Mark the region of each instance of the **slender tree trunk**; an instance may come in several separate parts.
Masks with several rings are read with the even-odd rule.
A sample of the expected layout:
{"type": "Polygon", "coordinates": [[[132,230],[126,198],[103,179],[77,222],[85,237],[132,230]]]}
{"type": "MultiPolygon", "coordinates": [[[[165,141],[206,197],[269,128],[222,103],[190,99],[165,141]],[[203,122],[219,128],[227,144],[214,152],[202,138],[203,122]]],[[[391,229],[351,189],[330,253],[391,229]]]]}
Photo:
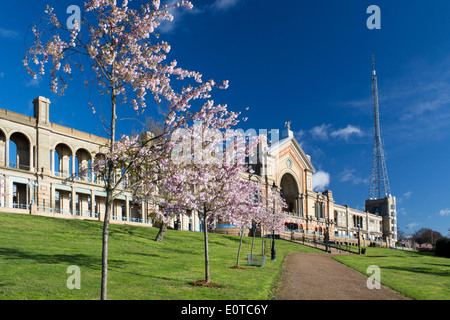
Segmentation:
{"type": "Polygon", "coordinates": [[[155,241],[160,242],[164,241],[163,240],[163,238],[167,229],[168,224],[166,222],[162,222],[161,220],[161,224],[157,237],[156,236],[155,241]]]}
{"type": "Polygon", "coordinates": [[[252,240],[251,255],[253,255],[253,251],[255,238],[255,226],[256,225],[252,224],[252,233],[253,237],[252,240]]]}
{"type": "Polygon", "coordinates": [[[106,208],[104,220],[102,240],[102,271],[101,294],[101,300],[107,300],[107,288],[108,266],[108,244],[109,226],[109,222],[112,206],[113,201],[112,196],[112,190],[108,190],[107,193],[106,208]]]}
{"type": "MultiPolygon", "coordinates": [[[[106,207],[104,221],[102,241],[102,267],[101,290],[101,300],[107,300],[107,288],[108,266],[108,243],[109,225],[109,221],[111,213],[113,200],[114,167],[113,163],[109,160],[108,167],[108,174],[106,188],[106,207]]],[[[115,140],[116,122],[116,95],[115,90],[116,89],[112,88],[111,97],[112,101],[111,118],[111,140],[110,151],[112,152],[114,149],[115,140]]]]}
{"type": "Polygon", "coordinates": [[[239,261],[241,249],[243,237],[243,231],[244,227],[242,226],[240,230],[241,233],[240,238],[240,242],[238,251],[237,260],[236,266],[239,266],[239,261]]]}
{"type": "Polygon", "coordinates": [[[206,209],[206,205],[204,205],[203,219],[204,225],[204,234],[205,254],[205,282],[210,282],[209,262],[209,257],[208,238],[207,221],[206,217],[207,217],[206,209]]]}

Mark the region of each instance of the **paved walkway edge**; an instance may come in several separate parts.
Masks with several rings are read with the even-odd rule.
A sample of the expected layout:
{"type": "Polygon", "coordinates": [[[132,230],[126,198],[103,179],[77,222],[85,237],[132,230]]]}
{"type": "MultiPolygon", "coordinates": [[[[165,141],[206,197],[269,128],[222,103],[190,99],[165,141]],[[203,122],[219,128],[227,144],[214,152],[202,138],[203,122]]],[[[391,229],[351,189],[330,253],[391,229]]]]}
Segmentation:
{"type": "Polygon", "coordinates": [[[367,285],[367,277],[333,259],[332,254],[320,253],[289,253],[286,257],[283,266],[282,279],[278,281],[274,300],[404,300],[405,298],[389,288],[382,286],[378,289],[369,289],[367,285]]]}

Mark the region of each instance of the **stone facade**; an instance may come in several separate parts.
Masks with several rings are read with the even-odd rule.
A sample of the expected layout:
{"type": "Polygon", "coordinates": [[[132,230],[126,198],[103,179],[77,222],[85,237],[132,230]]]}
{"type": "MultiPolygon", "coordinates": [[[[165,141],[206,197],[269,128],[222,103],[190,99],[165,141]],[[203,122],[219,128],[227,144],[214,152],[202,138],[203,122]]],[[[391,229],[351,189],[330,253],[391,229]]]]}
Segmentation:
{"type": "MultiPolygon", "coordinates": [[[[76,219],[95,219],[102,220],[104,215],[106,194],[103,187],[103,182],[91,174],[83,179],[77,174],[82,167],[89,167],[96,156],[101,156],[102,148],[108,145],[109,140],[92,134],[79,131],[50,122],[50,101],[43,97],[39,97],[34,100],[34,117],[31,117],[0,109],[0,177],[2,181],[0,205],[3,212],[10,212],[29,213],[55,217],[60,217],[76,219]]],[[[152,226],[151,214],[152,210],[151,204],[144,203],[139,205],[133,205],[131,193],[125,192],[114,201],[111,223],[135,224],[152,226]]],[[[187,212],[180,220],[183,229],[199,231],[198,215],[187,212]]]]}
{"type": "MultiPolygon", "coordinates": [[[[323,241],[326,233],[331,241],[342,243],[356,244],[359,238],[363,246],[372,243],[383,246],[393,246],[396,239],[392,230],[397,228],[392,222],[391,216],[395,210],[395,197],[390,197],[388,206],[391,210],[391,215],[372,210],[367,207],[366,211],[362,211],[336,204],[333,198],[333,193],[330,189],[319,193],[312,189],[312,176],[315,172],[310,156],[305,154],[292,132],[288,127],[280,140],[270,144],[263,141],[258,150],[258,164],[254,166],[258,181],[266,186],[266,189],[271,188],[274,182],[279,188],[288,205],[287,212],[289,218],[285,225],[285,231],[282,236],[286,238],[292,238],[292,231],[296,239],[303,239],[323,241]]],[[[216,230],[222,233],[234,234],[230,226],[216,230]]],[[[387,202],[381,198],[380,203],[387,202]]],[[[374,202],[367,201],[366,205],[374,202]]]]}

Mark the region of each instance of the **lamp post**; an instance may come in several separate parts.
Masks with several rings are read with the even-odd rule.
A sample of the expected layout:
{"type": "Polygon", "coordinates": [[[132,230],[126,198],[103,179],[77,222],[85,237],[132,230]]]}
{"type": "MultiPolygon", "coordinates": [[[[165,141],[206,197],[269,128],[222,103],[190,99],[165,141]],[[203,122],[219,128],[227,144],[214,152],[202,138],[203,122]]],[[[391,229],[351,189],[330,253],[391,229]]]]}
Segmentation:
{"type": "Polygon", "coordinates": [[[358,252],[359,256],[361,254],[360,243],[360,224],[359,220],[357,224],[358,232],[358,252]]]}
{"type": "Polygon", "coordinates": [[[35,204],[35,187],[36,189],[38,185],[37,181],[31,180],[28,182],[28,186],[30,187],[31,198],[31,202],[29,203],[34,204],[35,204]]]}
{"type": "MultiPolygon", "coordinates": [[[[272,243],[271,256],[271,260],[274,261],[276,260],[275,240],[274,227],[273,225],[273,227],[272,232],[272,243]]],[[[272,188],[273,195],[274,194],[277,192],[278,192],[278,188],[274,181],[273,183],[272,188]]],[[[273,211],[274,217],[276,213],[275,202],[275,196],[273,199],[273,211]]]]}

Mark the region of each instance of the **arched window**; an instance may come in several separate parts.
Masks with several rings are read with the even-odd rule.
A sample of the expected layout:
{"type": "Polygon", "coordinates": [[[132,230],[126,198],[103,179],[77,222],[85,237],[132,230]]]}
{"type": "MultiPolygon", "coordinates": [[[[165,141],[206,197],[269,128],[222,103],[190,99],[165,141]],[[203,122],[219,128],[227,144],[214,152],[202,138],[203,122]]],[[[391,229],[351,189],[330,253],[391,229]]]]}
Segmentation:
{"type": "Polygon", "coordinates": [[[6,137],[5,133],[1,130],[0,131],[0,165],[4,165],[6,166],[7,159],[6,158],[6,137]]]}
{"type": "Polygon", "coordinates": [[[282,178],[280,185],[282,192],[282,196],[286,201],[288,207],[284,210],[291,214],[297,215],[299,211],[297,202],[299,193],[299,189],[296,181],[293,175],[289,173],[285,173],[282,178]]]}
{"type": "Polygon", "coordinates": [[[19,132],[15,132],[10,136],[9,151],[9,167],[16,168],[22,170],[30,170],[31,166],[30,151],[30,143],[28,139],[24,134],[19,132]]]}
{"type": "Polygon", "coordinates": [[[80,180],[87,181],[91,182],[92,180],[92,168],[91,170],[92,162],[92,158],[90,152],[85,149],[79,149],[76,151],[75,164],[75,175],[77,179],[80,177],[80,180]]]}
{"type": "Polygon", "coordinates": [[[63,143],[59,143],[55,148],[55,153],[54,166],[55,175],[61,177],[66,178],[73,174],[72,170],[72,166],[73,156],[70,147],[63,143]]]}

